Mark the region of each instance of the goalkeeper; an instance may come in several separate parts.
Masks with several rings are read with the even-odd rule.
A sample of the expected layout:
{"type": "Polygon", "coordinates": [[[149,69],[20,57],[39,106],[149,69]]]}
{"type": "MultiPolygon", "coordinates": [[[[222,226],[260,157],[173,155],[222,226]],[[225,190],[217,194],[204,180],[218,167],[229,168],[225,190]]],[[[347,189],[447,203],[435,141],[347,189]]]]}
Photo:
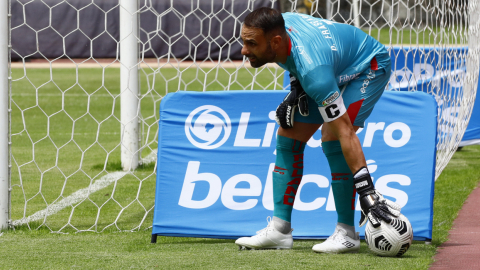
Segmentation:
{"type": "Polygon", "coordinates": [[[390,77],[390,57],[384,46],[359,29],[352,26],[312,17],[304,14],[284,13],[268,8],[260,8],[247,15],[240,33],[244,43],[241,53],[247,57],[253,67],[257,68],[273,61],[291,73],[291,91],[277,109],[277,121],[280,125],[277,138],[275,168],[273,175],[274,215],[267,227],[251,237],[242,237],[235,242],[239,247],[288,249],[293,246],[291,215],[296,192],[300,184],[303,172],[303,154],[306,143],[322,125],[322,147],[330,166],[332,178],[332,186],[338,218],[334,233],[324,242],[313,247],[313,251],[329,253],[357,252],[360,247],[360,240],[354,225],[354,209],[356,193],[358,193],[362,212],[360,227],[369,220],[375,228],[381,225],[380,221],[390,222],[392,216],[398,216],[400,208],[392,202],[385,199],[375,190],[356,131],[363,126],[366,119],[381,96],[390,77]]]}

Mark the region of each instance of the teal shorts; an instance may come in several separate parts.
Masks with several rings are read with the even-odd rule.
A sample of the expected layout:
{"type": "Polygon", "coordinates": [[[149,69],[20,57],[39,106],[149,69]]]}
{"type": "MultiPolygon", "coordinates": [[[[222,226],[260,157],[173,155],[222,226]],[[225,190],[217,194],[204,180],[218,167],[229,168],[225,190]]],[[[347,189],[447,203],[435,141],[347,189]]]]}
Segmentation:
{"type": "MultiPolygon", "coordinates": [[[[342,97],[349,116],[352,122],[353,126],[363,127],[366,120],[371,113],[375,105],[380,98],[386,87],[389,81],[391,72],[391,67],[389,63],[386,67],[378,68],[378,70],[373,70],[369,68],[363,72],[355,79],[347,84],[340,87],[342,97]]],[[[309,111],[309,116],[302,116],[297,109],[294,115],[294,121],[298,122],[319,124],[323,124],[324,122],[319,110],[318,105],[312,98],[308,97],[309,111]]]]}

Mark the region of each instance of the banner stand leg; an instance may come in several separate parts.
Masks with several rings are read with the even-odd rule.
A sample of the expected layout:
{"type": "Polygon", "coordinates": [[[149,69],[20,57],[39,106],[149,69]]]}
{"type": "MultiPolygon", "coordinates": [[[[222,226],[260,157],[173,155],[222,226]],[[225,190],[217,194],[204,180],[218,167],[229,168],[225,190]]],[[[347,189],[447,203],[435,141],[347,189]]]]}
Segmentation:
{"type": "Polygon", "coordinates": [[[152,234],[151,241],[152,244],[155,244],[157,241],[157,234],[152,234]]]}

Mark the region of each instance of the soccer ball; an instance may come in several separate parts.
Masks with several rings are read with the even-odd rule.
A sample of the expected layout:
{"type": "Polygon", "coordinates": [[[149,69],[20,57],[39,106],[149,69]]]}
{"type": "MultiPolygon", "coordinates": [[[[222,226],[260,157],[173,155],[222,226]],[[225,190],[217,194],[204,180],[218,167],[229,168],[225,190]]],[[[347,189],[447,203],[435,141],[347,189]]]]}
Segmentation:
{"type": "Polygon", "coordinates": [[[396,218],[392,218],[390,225],[383,221],[381,221],[381,226],[374,228],[368,221],[365,231],[365,241],[371,250],[378,255],[383,256],[391,257],[395,256],[400,257],[408,250],[412,242],[413,236],[413,231],[410,222],[403,214],[396,218]]]}

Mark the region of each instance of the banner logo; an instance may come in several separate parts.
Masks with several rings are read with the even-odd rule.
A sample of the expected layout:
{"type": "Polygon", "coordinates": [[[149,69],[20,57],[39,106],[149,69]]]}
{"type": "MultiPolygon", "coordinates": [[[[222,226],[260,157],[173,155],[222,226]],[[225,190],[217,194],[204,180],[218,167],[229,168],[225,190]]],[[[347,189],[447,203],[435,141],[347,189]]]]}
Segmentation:
{"type": "Polygon", "coordinates": [[[219,147],[225,143],[229,137],[231,132],[231,121],[228,115],[221,108],[211,105],[205,105],[197,108],[191,112],[185,122],[185,133],[189,141],[195,146],[202,149],[214,149],[219,147]]]}
{"type": "Polygon", "coordinates": [[[391,88],[396,89],[422,89],[422,87],[429,87],[440,89],[445,80],[450,86],[456,88],[463,87],[466,74],[466,70],[464,66],[458,68],[450,71],[442,69],[436,71],[433,65],[426,63],[415,63],[412,68],[405,67],[392,70],[389,83],[391,88]],[[425,84],[425,86],[420,85],[425,84]]]}

